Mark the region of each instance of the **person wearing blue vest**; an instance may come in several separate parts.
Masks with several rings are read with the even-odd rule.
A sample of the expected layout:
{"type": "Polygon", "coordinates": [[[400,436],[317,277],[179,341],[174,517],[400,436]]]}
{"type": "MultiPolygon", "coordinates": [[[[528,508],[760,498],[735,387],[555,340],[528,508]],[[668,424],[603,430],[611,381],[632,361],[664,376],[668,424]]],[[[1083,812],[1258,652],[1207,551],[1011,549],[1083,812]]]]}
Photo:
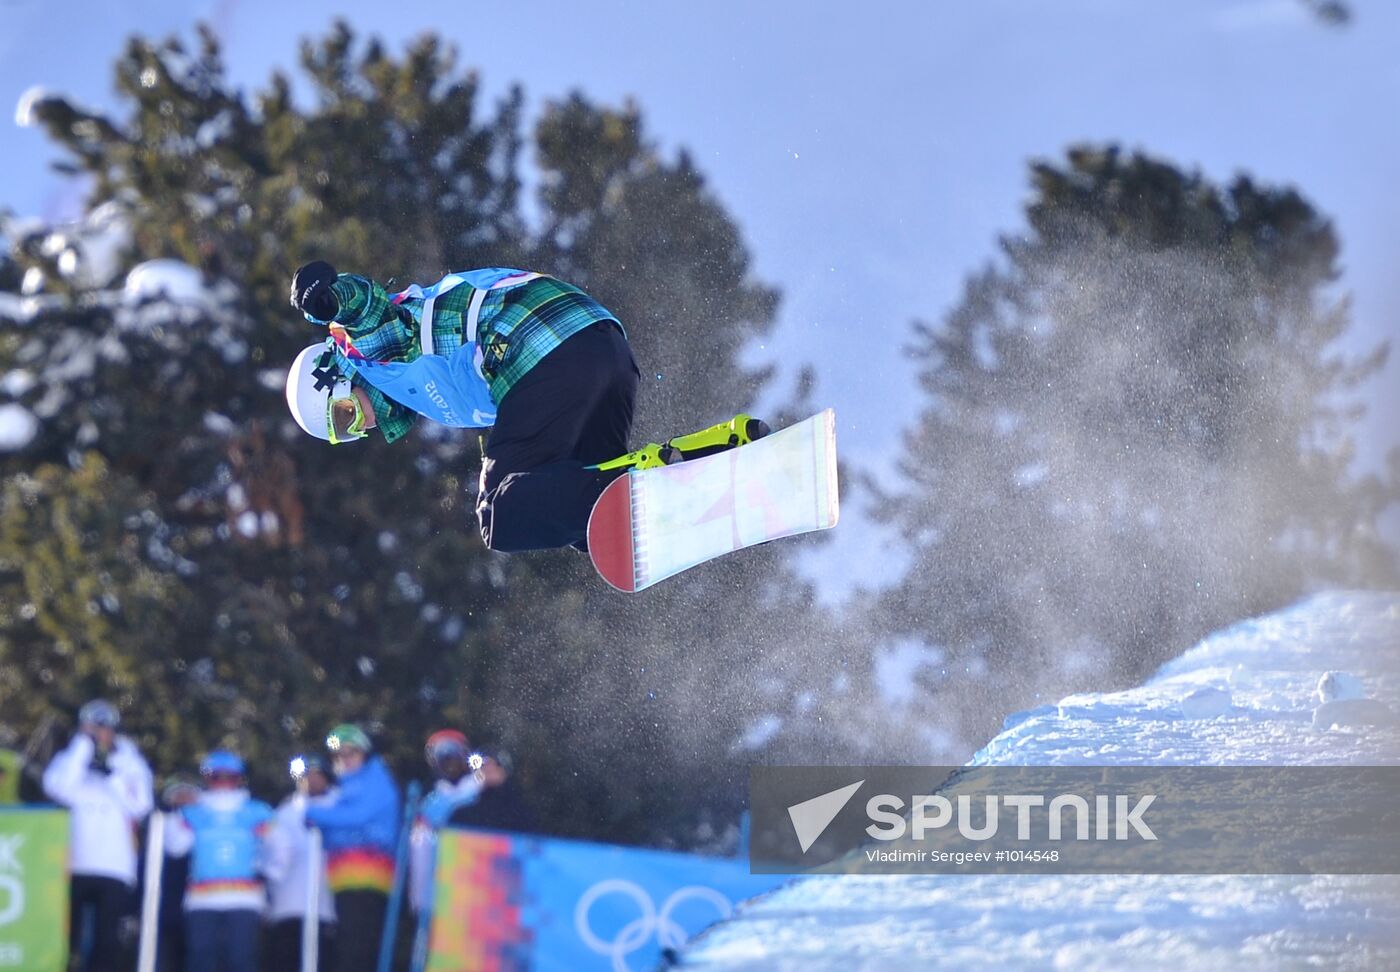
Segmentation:
{"type": "Polygon", "coordinates": [[[265,838],[274,815],[269,804],[251,798],[244,784],[246,773],[242,758],[227,750],[214,750],[201,762],[200,771],[206,788],[197,801],[179,810],[169,831],[167,851],[174,856],[190,855],[189,872],[185,895],[186,972],[257,972],[261,920],[266,901],[262,880],[265,838]]]}
{"type": "Polygon", "coordinates": [[[291,302],[309,321],[328,328],[328,338],[303,350],[292,364],[285,389],[291,414],[306,433],[334,444],[360,440],[375,429],[390,443],[406,434],[420,415],[450,427],[489,429],[475,508],[487,548],[507,552],[569,546],[586,550],[586,524],[594,503],[608,483],[627,472],[690,459],[742,445],[768,433],[767,424],[744,414],[696,433],[628,451],[640,374],[620,321],[584,291],[548,275],[511,268],[489,268],[451,273],[427,288],[415,284],[394,295],[370,278],[338,272],[324,260],[302,265],[292,277],[291,302]]]}
{"type": "Polygon", "coordinates": [[[338,922],[337,972],[374,972],[386,916],[388,897],[394,877],[400,820],[400,800],[397,785],[381,758],[373,753],[370,737],[358,726],[347,723],[336,726],[326,738],[339,791],[333,802],[306,806],[305,823],[322,831],[328,876],[338,922]]]}

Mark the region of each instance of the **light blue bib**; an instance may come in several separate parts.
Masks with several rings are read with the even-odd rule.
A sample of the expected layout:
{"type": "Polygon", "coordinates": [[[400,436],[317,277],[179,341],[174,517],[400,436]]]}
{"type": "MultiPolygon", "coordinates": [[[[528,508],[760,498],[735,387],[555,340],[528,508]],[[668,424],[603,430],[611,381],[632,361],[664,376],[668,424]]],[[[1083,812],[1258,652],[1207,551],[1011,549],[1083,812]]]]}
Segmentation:
{"type": "Polygon", "coordinates": [[[392,400],[440,424],[460,428],[484,428],[495,424],[496,408],[480,366],[481,356],[476,337],[477,315],[486,292],[513,277],[523,276],[524,271],[508,268],[488,268],[450,274],[427,289],[414,285],[397,296],[396,303],[407,297],[420,298],[424,301],[419,333],[424,336],[424,353],[412,363],[355,360],[356,370],[366,381],[392,400]],[[465,282],[477,290],[467,319],[461,347],[448,357],[431,353],[432,305],[436,298],[465,282]]]}

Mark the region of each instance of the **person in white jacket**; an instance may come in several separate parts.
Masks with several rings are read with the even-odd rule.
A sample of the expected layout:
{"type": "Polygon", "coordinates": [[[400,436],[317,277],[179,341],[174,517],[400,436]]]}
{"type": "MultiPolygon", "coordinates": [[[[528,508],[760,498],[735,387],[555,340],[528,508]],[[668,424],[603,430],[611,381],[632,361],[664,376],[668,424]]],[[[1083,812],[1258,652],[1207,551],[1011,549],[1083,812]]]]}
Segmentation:
{"type": "MultiPolygon", "coordinates": [[[[270,926],[267,959],[268,972],[300,972],[302,929],[306,908],[311,868],[309,841],[305,813],[307,806],[333,803],[336,797],[325,762],[317,756],[297,756],[290,762],[290,772],[297,789],[279,805],[267,843],[269,905],[267,915],[270,926]]],[[[323,853],[317,864],[318,875],[319,957],[321,968],[335,968],[334,945],[336,914],[323,853]]]]}
{"type": "Polygon", "coordinates": [[[43,775],[43,788],[49,798],[70,810],[71,937],[75,956],[83,939],[84,922],[91,913],[91,947],[86,961],[78,966],[88,972],[110,972],[119,968],[136,935],[134,889],[138,868],[137,835],[139,824],[153,807],[153,773],[131,740],[116,733],[120,719],[116,707],[101,698],[85,703],[78,713],[78,731],[66,748],[53,757],[43,775]]]}

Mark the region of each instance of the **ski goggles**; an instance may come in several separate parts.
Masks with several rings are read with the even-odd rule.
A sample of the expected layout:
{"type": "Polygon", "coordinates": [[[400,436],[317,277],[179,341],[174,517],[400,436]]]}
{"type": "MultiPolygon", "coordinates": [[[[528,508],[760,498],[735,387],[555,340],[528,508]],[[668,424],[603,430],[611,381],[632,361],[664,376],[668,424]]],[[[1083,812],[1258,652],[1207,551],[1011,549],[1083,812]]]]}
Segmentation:
{"type": "Polygon", "coordinates": [[[78,714],[79,725],[88,724],[104,728],[115,728],[119,727],[120,717],[118,711],[112,704],[102,699],[95,699],[83,705],[78,714]]]}
{"type": "Polygon", "coordinates": [[[366,426],[367,418],[358,396],[353,395],[349,381],[338,382],[335,388],[327,398],[327,429],[329,441],[334,445],[356,440],[366,437],[366,426]]]}
{"type": "Polygon", "coordinates": [[[466,760],[470,754],[466,745],[461,741],[454,739],[444,739],[429,742],[425,749],[425,756],[430,766],[437,766],[443,761],[453,757],[457,757],[466,760]]]}

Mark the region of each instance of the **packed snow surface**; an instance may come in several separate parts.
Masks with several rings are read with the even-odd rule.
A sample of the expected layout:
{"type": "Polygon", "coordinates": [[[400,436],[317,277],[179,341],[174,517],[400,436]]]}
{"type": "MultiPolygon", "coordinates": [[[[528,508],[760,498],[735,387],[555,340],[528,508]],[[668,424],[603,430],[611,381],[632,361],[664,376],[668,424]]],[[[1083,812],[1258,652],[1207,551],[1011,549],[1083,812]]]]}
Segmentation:
{"type": "MultiPolygon", "coordinates": [[[[892,970],[932,968],[1095,969],[1205,969],[1400,968],[1400,876],[958,876],[917,875],[805,877],[741,906],[731,920],[713,927],[687,947],[676,963],[682,968],[712,970],[892,970]]],[[[1374,765],[1400,762],[1400,594],[1330,593],[1220,632],[1165,666],[1142,687],[1122,692],[1079,695],[1008,718],[1005,730],[974,756],[978,765],[1374,765]]]]}

